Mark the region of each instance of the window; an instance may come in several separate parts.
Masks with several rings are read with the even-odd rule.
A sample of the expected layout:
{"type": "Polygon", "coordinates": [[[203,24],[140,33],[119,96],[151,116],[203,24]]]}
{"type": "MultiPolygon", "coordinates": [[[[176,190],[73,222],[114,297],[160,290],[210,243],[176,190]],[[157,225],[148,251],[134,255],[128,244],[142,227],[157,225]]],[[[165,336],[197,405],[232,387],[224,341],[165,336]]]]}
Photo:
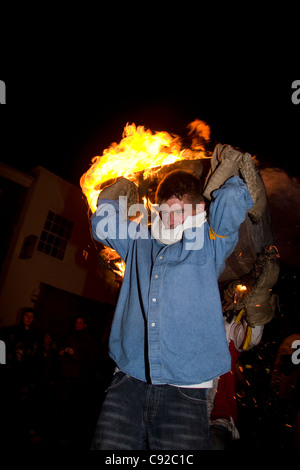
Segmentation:
{"type": "Polygon", "coordinates": [[[53,212],[54,211],[49,211],[46,220],[43,230],[40,237],[39,243],[37,249],[41,252],[58,259],[63,260],[67,245],[68,240],[70,239],[73,222],[68,220],[60,215],[53,212]]]}

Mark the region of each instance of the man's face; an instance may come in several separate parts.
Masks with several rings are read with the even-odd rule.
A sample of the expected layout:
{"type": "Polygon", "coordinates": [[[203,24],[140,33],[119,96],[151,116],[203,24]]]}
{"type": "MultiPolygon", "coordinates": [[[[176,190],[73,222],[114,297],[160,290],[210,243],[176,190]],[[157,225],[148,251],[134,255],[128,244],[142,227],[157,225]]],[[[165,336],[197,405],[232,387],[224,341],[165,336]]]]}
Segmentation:
{"type": "Polygon", "coordinates": [[[34,314],[31,312],[25,312],[23,318],[23,322],[24,326],[26,329],[30,328],[30,327],[34,320],[34,314]]]}
{"type": "Polygon", "coordinates": [[[197,204],[196,209],[193,209],[192,205],[188,199],[187,195],[184,195],[181,200],[174,196],[170,198],[162,204],[160,206],[160,216],[164,225],[168,229],[173,229],[179,225],[183,224],[184,221],[187,217],[204,211],[205,206],[204,202],[197,204]]]}
{"type": "Polygon", "coordinates": [[[75,324],[75,328],[77,331],[81,331],[85,329],[86,327],[86,326],[85,322],[83,318],[77,318],[75,324]]]}

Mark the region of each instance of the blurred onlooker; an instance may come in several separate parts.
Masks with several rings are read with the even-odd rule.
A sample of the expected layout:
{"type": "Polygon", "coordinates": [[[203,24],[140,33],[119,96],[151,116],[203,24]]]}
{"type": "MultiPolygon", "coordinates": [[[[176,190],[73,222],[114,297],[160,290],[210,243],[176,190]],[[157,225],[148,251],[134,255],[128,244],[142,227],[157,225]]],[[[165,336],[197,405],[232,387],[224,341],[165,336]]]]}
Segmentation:
{"type": "Polygon", "coordinates": [[[34,438],[36,441],[40,439],[52,439],[53,429],[54,424],[53,417],[55,410],[57,391],[57,386],[59,375],[59,363],[56,343],[52,334],[50,331],[46,331],[43,336],[41,346],[36,357],[36,364],[37,372],[36,381],[34,389],[34,428],[35,434],[34,438]]]}
{"type": "Polygon", "coordinates": [[[91,436],[93,423],[94,404],[96,397],[96,367],[100,358],[100,347],[94,338],[88,333],[87,326],[87,318],[83,315],[78,315],[75,320],[75,326],[74,330],[66,339],[59,353],[61,357],[60,380],[58,393],[58,422],[60,433],[60,440],[69,443],[76,443],[81,446],[87,447],[91,436]]]}
{"type": "Polygon", "coordinates": [[[11,432],[14,438],[24,438],[30,431],[32,425],[33,411],[33,391],[37,373],[37,365],[36,361],[39,344],[39,337],[37,332],[34,327],[34,322],[36,313],[33,308],[26,307],[21,311],[20,324],[5,328],[2,332],[2,336],[5,342],[6,348],[6,363],[7,373],[5,386],[7,427],[7,437],[11,432]]]}

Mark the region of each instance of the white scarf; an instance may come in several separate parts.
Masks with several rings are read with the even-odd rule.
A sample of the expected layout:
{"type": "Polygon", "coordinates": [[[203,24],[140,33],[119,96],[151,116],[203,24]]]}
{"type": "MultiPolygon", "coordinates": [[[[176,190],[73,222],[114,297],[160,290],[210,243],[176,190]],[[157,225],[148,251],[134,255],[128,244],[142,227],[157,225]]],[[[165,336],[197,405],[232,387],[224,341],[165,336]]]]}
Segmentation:
{"type": "Polygon", "coordinates": [[[183,223],[178,225],[173,229],[167,229],[164,225],[156,209],[157,205],[152,205],[151,210],[151,235],[157,240],[162,243],[167,245],[172,244],[177,242],[181,239],[183,235],[183,231],[189,228],[197,227],[201,227],[206,221],[206,211],[203,211],[193,216],[187,216],[183,223]]]}

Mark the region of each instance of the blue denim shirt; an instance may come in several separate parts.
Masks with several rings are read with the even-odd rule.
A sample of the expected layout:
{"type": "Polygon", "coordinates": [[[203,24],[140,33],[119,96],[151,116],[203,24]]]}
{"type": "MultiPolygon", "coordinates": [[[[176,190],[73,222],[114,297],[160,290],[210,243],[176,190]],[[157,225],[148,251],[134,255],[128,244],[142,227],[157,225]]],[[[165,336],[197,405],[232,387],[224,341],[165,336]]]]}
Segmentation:
{"type": "Polygon", "coordinates": [[[233,250],[238,240],[238,230],[253,202],[247,187],[236,175],[227,181],[220,189],[214,191],[209,213],[209,220],[202,228],[203,242],[200,249],[186,249],[192,235],[184,231],[182,239],[172,245],[164,245],[152,238],[148,231],[147,236],[127,237],[129,224],[124,216],[119,217],[119,204],[115,201],[102,200],[91,220],[93,235],[95,239],[114,249],[126,263],[126,269],[115,313],[110,336],[109,351],[111,357],[123,372],[143,381],[150,381],[154,384],[169,384],[186,385],[200,383],[213,379],[230,370],[231,360],[226,339],[218,283],[218,278],[224,268],[225,260],[233,250]],[[215,233],[227,238],[216,237],[213,241],[209,236],[209,224],[215,233]]]}

